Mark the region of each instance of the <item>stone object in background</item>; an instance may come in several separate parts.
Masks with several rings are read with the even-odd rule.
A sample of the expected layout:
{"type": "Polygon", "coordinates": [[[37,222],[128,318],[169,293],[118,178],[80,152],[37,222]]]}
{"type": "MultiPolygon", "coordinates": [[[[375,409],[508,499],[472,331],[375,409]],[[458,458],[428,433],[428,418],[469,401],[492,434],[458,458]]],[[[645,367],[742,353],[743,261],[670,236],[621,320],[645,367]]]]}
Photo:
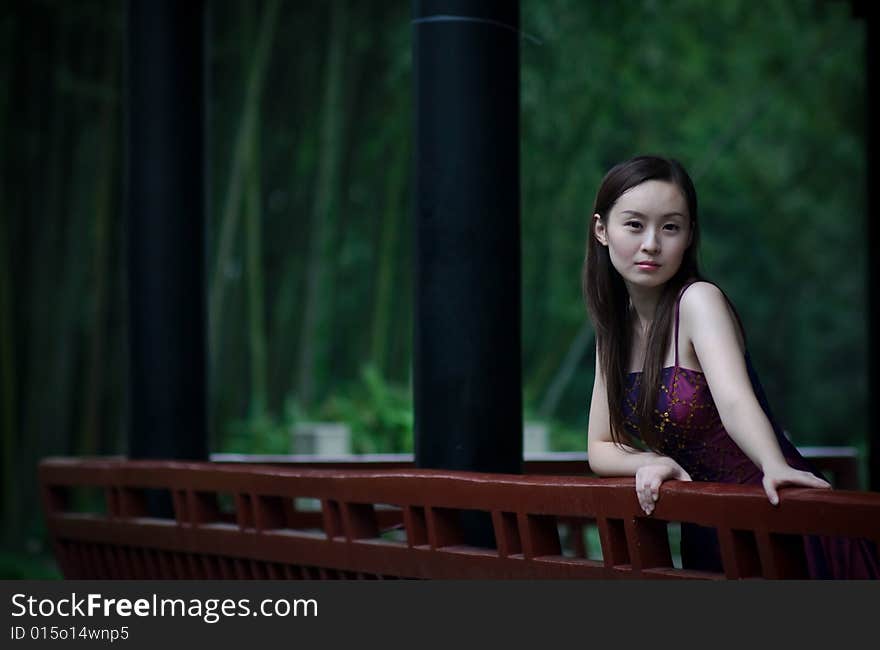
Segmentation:
{"type": "Polygon", "coordinates": [[[550,451],[549,438],[549,429],[548,425],[542,422],[525,422],[523,434],[523,449],[524,453],[533,453],[550,451]]]}
{"type": "Polygon", "coordinates": [[[293,427],[291,439],[291,454],[307,454],[322,457],[344,456],[351,453],[351,430],[347,424],[335,422],[298,422],[293,427]]]}

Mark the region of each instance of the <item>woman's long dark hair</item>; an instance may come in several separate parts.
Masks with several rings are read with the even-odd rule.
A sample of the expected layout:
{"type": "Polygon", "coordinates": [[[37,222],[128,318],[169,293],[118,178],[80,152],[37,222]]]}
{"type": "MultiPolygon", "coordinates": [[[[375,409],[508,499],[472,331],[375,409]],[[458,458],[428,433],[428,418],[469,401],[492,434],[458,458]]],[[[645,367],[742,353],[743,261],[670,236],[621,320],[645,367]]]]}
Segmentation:
{"type": "Polygon", "coordinates": [[[615,165],[604,177],[598,191],[591,215],[582,278],[583,293],[596,334],[599,367],[605,377],[612,438],[616,443],[639,446],[639,442],[627,432],[624,424],[623,403],[633,335],[633,316],[628,293],[622,278],[611,264],[608,249],[596,239],[593,215],[598,214],[606,225],[614,204],[624,192],[648,180],[669,181],[680,189],[687,205],[691,231],[691,241],[683,256],[680,268],[664,287],[648,335],[636,413],[641,443],[655,451],[659,443],[654,433],[653,414],[660,389],[662,367],[669,343],[675,303],[679,292],[688,281],[700,279],[696,254],[699,240],[697,197],[692,181],[681,164],[674,159],[652,156],[639,156],[615,165]]]}

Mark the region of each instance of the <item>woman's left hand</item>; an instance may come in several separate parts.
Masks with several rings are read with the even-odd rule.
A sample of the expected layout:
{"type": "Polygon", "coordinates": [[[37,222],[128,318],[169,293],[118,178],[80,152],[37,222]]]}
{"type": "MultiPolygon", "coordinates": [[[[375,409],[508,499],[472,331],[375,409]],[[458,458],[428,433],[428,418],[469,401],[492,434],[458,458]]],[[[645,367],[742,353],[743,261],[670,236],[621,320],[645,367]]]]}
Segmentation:
{"type": "Polygon", "coordinates": [[[795,469],[786,464],[782,464],[765,469],[763,480],[763,486],[771,504],[775,506],[779,504],[778,488],[787,485],[815,488],[831,489],[831,485],[826,481],[817,477],[809,472],[795,469]]]}
{"type": "Polygon", "coordinates": [[[635,486],[640,507],[645,511],[646,515],[650,515],[654,509],[655,503],[659,498],[659,488],[662,483],[668,480],[692,481],[690,475],[675,461],[668,457],[663,457],[639,468],[635,476],[635,486]]]}

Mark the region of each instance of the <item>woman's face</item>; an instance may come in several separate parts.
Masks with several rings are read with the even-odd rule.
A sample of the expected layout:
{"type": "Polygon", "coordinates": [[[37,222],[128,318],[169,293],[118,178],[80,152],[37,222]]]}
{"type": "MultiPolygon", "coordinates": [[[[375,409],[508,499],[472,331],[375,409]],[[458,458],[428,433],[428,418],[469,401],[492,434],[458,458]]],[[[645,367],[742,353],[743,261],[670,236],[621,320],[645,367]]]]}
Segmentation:
{"type": "Polygon", "coordinates": [[[622,277],[628,288],[653,288],[662,286],[677,273],[691,240],[690,218],[684,196],[677,186],[665,181],[649,180],[629,189],[618,198],[606,220],[594,214],[594,232],[599,242],[608,248],[611,263],[622,277]]]}

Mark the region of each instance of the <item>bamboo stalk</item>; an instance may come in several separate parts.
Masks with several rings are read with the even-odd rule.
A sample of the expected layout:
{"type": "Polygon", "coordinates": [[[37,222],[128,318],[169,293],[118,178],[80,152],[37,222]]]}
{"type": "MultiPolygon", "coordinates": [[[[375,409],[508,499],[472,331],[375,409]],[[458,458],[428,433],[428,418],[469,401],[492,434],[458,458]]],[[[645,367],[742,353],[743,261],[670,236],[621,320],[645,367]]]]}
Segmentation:
{"type": "MultiPolygon", "coordinates": [[[[93,300],[90,317],[90,351],[83,397],[84,410],[80,438],[80,453],[86,455],[98,454],[102,426],[101,409],[104,383],[107,313],[107,287],[110,270],[110,240],[109,231],[112,227],[110,218],[117,141],[117,104],[112,97],[104,102],[101,121],[103,125],[98,165],[95,175],[94,210],[94,252],[92,259],[93,300]]],[[[108,88],[114,88],[117,76],[118,59],[113,55],[118,51],[112,33],[108,37],[105,65],[105,83],[108,88]]]]}
{"type": "MultiPolygon", "coordinates": [[[[260,155],[261,123],[260,114],[261,98],[258,94],[256,101],[254,126],[252,136],[249,140],[245,166],[246,198],[244,208],[245,213],[247,302],[250,362],[250,418],[260,418],[265,414],[267,402],[266,340],[264,318],[262,235],[261,230],[262,215],[261,208],[261,159],[260,155]]],[[[248,19],[250,15],[250,3],[246,2],[248,19]]],[[[247,20],[249,28],[251,21],[247,20]]]]}
{"type": "Polygon", "coordinates": [[[226,271],[232,254],[232,246],[237,228],[245,179],[245,164],[250,142],[256,130],[259,101],[264,86],[267,63],[272,46],[280,7],[280,0],[271,0],[264,10],[256,45],[253,54],[247,82],[244,105],[230,165],[228,188],[222,213],[220,233],[209,295],[209,351],[212,373],[216,363],[223,310],[226,271]]]}
{"type": "Polygon", "coordinates": [[[297,382],[298,396],[301,405],[307,408],[311,405],[315,390],[316,349],[319,344],[318,331],[323,318],[322,299],[324,295],[325,267],[332,214],[339,187],[339,155],[341,146],[340,129],[342,118],[342,97],[344,50],[346,31],[347,8],[344,0],[335,0],[332,5],[330,35],[327,42],[326,81],[322,113],[324,117],[322,128],[319,166],[316,182],[316,190],[311,219],[311,230],[307,270],[306,298],[300,344],[297,382]]]}
{"type": "Polygon", "coordinates": [[[403,208],[402,201],[409,161],[406,152],[406,138],[401,134],[391,143],[389,161],[390,167],[387,177],[385,201],[382,222],[381,241],[378,260],[379,268],[376,284],[373,315],[370,357],[382,376],[386,376],[388,365],[387,345],[392,306],[392,293],[393,273],[396,259],[394,255],[399,227],[399,216],[403,208]]]}

